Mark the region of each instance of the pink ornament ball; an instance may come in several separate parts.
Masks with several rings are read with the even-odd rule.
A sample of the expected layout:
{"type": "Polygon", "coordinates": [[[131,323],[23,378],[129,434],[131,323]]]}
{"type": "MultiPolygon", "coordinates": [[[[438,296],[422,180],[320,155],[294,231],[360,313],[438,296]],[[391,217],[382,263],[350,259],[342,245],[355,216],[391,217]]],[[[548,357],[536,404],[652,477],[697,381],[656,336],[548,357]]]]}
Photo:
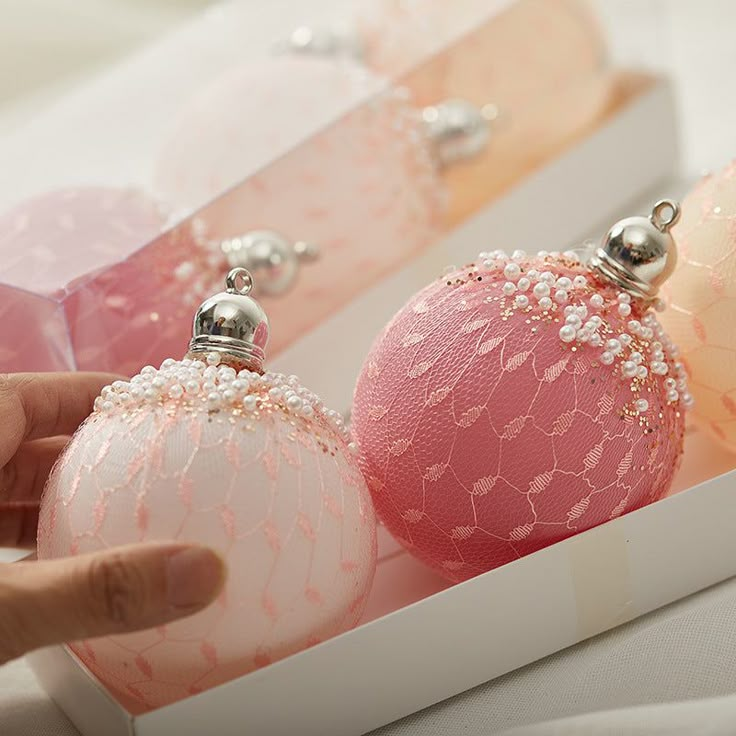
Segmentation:
{"type": "Polygon", "coordinates": [[[217,354],[208,354],[207,361],[166,359],[159,370],[149,366],[129,381],[119,381],[104,389],[90,418],[77,432],[50,477],[41,507],[38,550],[40,559],[67,556],[139,541],[174,540],[206,544],[218,550],[227,560],[230,575],[218,602],[192,617],[148,631],[73,643],[74,652],[120,701],[135,712],[162,706],[258,669],[353,627],[361,617],[376,565],[375,518],[371,500],[341,419],[293,377],[256,373],[218,364],[217,354]]]}
{"type": "Polygon", "coordinates": [[[652,311],[612,286],[601,282],[570,253],[528,257],[518,252],[511,258],[500,252],[481,254],[479,260],[433,283],[414,296],[394,317],[373,344],[356,385],[352,428],[360,450],[361,463],[378,515],[389,530],[408,550],[450,580],[460,581],[492,569],[665,496],[681,457],[686,393],[680,388],[685,368],[673,358],[673,348],[652,311]]]}
{"type": "Polygon", "coordinates": [[[731,162],[722,171],[704,178],[683,200],[681,221],[673,228],[680,252],[677,268],[664,288],[668,307],[663,316],[663,323],[681,348],[683,361],[687,367],[694,398],[693,417],[696,423],[723,447],[736,453],[736,309],[736,162],[731,162]]]}

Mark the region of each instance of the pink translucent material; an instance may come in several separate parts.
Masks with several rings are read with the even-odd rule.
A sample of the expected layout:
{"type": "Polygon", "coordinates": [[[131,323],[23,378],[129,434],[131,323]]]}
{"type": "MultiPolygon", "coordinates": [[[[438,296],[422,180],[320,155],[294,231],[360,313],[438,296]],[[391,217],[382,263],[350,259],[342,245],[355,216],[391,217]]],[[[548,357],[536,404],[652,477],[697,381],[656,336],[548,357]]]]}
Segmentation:
{"type": "MultiPolygon", "coordinates": [[[[92,332],[77,337],[78,326],[72,305],[93,287],[92,283],[105,268],[122,260],[159,234],[167,218],[157,203],[136,191],[91,187],[51,192],[29,200],[0,216],[0,367],[0,371],[57,370],[79,367],[103,367],[85,359],[85,354],[99,351],[111,336],[105,318],[105,304],[96,304],[92,332]]],[[[116,370],[117,365],[108,363],[105,367],[116,370]]]]}
{"type": "Polygon", "coordinates": [[[39,557],[48,558],[72,555],[137,541],[176,540],[203,543],[220,551],[227,561],[230,575],[219,601],[195,616],[148,631],[75,643],[73,649],[95,675],[128,707],[136,712],[170,703],[266,665],[354,626],[362,614],[375,569],[376,549],[375,518],[367,488],[345,440],[318,411],[307,417],[271,403],[266,382],[250,392],[259,400],[259,408],[244,412],[243,405],[213,409],[204,395],[136,401],[129,393],[126,405],[101,405],[77,432],[53,472],[43,498],[39,529],[39,557]]]}
{"type": "Polygon", "coordinates": [[[158,166],[158,190],[176,205],[192,207],[212,200],[230,187],[235,187],[198,214],[210,237],[228,237],[253,229],[276,229],[291,239],[312,242],[322,249],[319,262],[304,267],[293,290],[277,298],[261,298],[272,322],[272,356],[427,245],[438,235],[444,209],[443,191],[419,123],[418,112],[399,91],[380,91],[385,83],[364,70],[322,59],[285,57],[233,70],[189,102],[158,166]],[[317,125],[337,103],[347,112],[326,129],[317,125]],[[358,106],[357,101],[374,94],[370,102],[358,106]],[[309,131],[315,134],[306,144],[300,145],[309,131]],[[268,158],[277,159],[264,169],[268,158]]]}
{"type": "Polygon", "coordinates": [[[704,178],[683,201],[681,219],[673,231],[679,250],[678,267],[664,288],[669,307],[663,316],[663,322],[679,345],[690,376],[690,384],[695,401],[693,417],[711,436],[731,451],[736,450],[736,162],[732,162],[721,172],[704,178]]]}
{"type": "MultiPolygon", "coordinates": [[[[529,291],[530,307],[522,309],[501,290],[506,280],[501,267],[469,267],[427,286],[401,309],[378,337],[366,360],[356,387],[352,428],[361,451],[361,463],[379,516],[392,534],[414,554],[452,580],[464,580],[665,496],[681,456],[684,418],[680,403],[667,402],[663,376],[648,375],[633,392],[631,381],[622,379],[621,362],[638,349],[648,356],[654,343],[636,338],[609,366],[602,363],[601,348],[561,341],[560,332],[566,316],[555,302],[545,313],[529,291]],[[648,409],[639,415],[632,408],[636,398],[647,398],[648,409]]],[[[629,317],[620,316],[615,289],[598,284],[574,290],[569,305],[589,305],[593,292],[604,296],[606,306],[597,313],[603,318],[602,337],[607,340],[627,331],[627,319],[643,319],[640,306],[633,304],[629,317]]],[[[568,262],[551,258],[521,262],[522,273],[535,269],[571,279],[588,271],[568,262]]]]}
{"type": "Polygon", "coordinates": [[[605,41],[587,4],[578,0],[518,0],[514,2],[490,2],[483,0],[367,0],[359,22],[359,33],[365,40],[365,62],[372,70],[400,80],[411,92],[417,105],[431,105],[442,99],[463,98],[479,106],[492,103],[501,111],[498,121],[493,125],[491,142],[486,151],[467,163],[447,170],[444,177],[450,193],[448,217],[450,223],[460,222],[586,133],[610,111],[616,93],[613,75],[604,67],[605,41]]]}

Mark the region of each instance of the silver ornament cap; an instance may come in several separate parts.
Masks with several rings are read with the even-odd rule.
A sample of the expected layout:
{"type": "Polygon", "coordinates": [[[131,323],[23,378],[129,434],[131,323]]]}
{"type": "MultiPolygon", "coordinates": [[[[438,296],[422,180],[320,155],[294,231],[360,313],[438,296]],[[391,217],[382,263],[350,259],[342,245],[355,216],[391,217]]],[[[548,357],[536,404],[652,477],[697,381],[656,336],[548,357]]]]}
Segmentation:
{"type": "Polygon", "coordinates": [[[319,258],[320,252],[318,246],[300,240],[293,242],[277,232],[269,230],[258,230],[248,232],[237,237],[225,239],[218,244],[231,268],[245,268],[252,274],[256,274],[258,281],[258,295],[280,296],[288,292],[296,283],[302,263],[311,263],[319,258]]]}
{"type": "Polygon", "coordinates": [[[487,147],[490,139],[492,123],[498,118],[499,112],[496,106],[489,103],[479,108],[465,99],[449,99],[434,105],[426,107],[421,112],[422,121],[439,166],[443,168],[477,156],[487,147]]]}
{"type": "Polygon", "coordinates": [[[233,268],[226,277],[226,290],[205,300],[194,315],[193,336],[189,344],[189,354],[195,357],[214,352],[234,360],[248,369],[257,372],[262,372],[270,330],[268,317],[258,302],[249,295],[253,288],[253,279],[249,271],[243,268],[233,268]]]}
{"type": "Polygon", "coordinates": [[[673,200],[663,199],[655,204],[649,217],[637,216],[623,219],[613,225],[590,260],[590,267],[600,275],[635,297],[643,299],[651,299],[657,296],[659,288],[674,271],[677,260],[677,248],[670,231],[680,217],[680,205],[673,200]]]}

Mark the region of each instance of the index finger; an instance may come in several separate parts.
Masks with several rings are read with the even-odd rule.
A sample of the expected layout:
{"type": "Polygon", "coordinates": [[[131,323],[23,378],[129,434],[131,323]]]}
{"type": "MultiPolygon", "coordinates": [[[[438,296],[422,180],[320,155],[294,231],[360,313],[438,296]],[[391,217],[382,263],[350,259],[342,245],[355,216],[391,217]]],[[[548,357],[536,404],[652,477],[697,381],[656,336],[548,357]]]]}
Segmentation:
{"type": "Polygon", "coordinates": [[[91,413],[94,401],[104,386],[119,378],[113,374],[80,372],[76,373],[19,373],[0,376],[0,467],[5,465],[24,441],[51,436],[72,434],[82,421],[91,413]]]}

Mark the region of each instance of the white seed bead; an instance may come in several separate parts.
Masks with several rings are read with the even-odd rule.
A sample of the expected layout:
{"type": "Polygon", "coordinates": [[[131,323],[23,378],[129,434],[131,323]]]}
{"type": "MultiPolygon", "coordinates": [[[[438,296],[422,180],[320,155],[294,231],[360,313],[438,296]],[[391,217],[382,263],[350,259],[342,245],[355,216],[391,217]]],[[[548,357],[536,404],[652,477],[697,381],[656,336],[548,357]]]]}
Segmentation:
{"type": "Polygon", "coordinates": [[[576,252],[571,250],[566,250],[568,251],[564,251],[562,255],[569,260],[574,261],[572,262],[578,263],[580,260],[579,256],[576,252]]]}
{"type": "Polygon", "coordinates": [[[580,319],[584,319],[586,318],[588,314],[588,310],[586,306],[584,305],[580,305],[575,308],[576,313],[582,318],[580,319]]]}
{"type": "Polygon", "coordinates": [[[635,335],[639,333],[641,329],[641,323],[637,320],[630,320],[627,325],[629,330],[635,335]]]}
{"type": "Polygon", "coordinates": [[[643,357],[641,353],[637,351],[633,351],[635,352],[632,352],[629,359],[634,363],[638,365],[643,362],[643,357]]]}
{"type": "Polygon", "coordinates": [[[599,358],[600,362],[605,365],[611,365],[614,360],[614,354],[609,351],[605,351],[601,353],[599,358]]]}
{"type": "MultiPolygon", "coordinates": [[[[587,286],[587,281],[586,277],[582,275],[574,276],[573,283],[574,288],[583,288],[587,286]]],[[[596,296],[601,296],[599,295],[593,295],[596,296]]],[[[602,296],[601,299],[602,301],[602,296]]]]}
{"type": "Polygon", "coordinates": [[[516,290],[516,285],[511,282],[505,282],[502,288],[504,295],[509,296],[513,295],[516,290]]]}
{"type": "Polygon", "coordinates": [[[658,375],[666,375],[668,372],[668,367],[666,363],[658,361],[654,361],[650,366],[652,372],[658,375]]]}
{"type": "Polygon", "coordinates": [[[643,413],[647,411],[649,407],[649,402],[645,399],[638,399],[635,403],[635,407],[638,413],[643,413]]]}
{"type": "Polygon", "coordinates": [[[573,283],[571,279],[563,276],[557,279],[555,286],[559,289],[566,290],[571,288],[573,283]]]}
{"type": "Polygon", "coordinates": [[[575,326],[579,326],[582,322],[580,318],[577,314],[569,314],[565,319],[566,324],[570,324],[575,326]]]}
{"type": "Polygon", "coordinates": [[[518,294],[515,299],[515,305],[519,308],[526,308],[529,304],[529,300],[527,296],[523,294],[518,294]]]}
{"type": "Polygon", "coordinates": [[[647,367],[643,365],[639,365],[637,369],[637,376],[638,378],[643,380],[644,379],[648,376],[648,369],[647,367]]]}
{"type": "Polygon", "coordinates": [[[662,313],[665,310],[666,306],[665,302],[660,298],[656,298],[653,304],[654,311],[662,313]]]}
{"type": "Polygon", "coordinates": [[[576,337],[576,329],[570,325],[566,325],[561,328],[559,332],[559,336],[562,341],[566,343],[572,342],[576,337]]]}
{"type": "Polygon", "coordinates": [[[235,391],[240,392],[247,391],[249,387],[249,382],[246,380],[241,378],[237,378],[231,383],[231,388],[235,391]]]}
{"type": "Polygon", "coordinates": [[[560,289],[555,292],[554,299],[557,303],[562,304],[568,301],[568,291],[560,289]]]}
{"type": "Polygon", "coordinates": [[[288,408],[295,411],[300,409],[303,403],[301,398],[295,395],[293,395],[288,397],[286,404],[288,408]]]}
{"type": "Polygon", "coordinates": [[[664,385],[667,390],[671,390],[676,388],[677,384],[676,380],[671,377],[667,377],[664,382],[664,385]]]}
{"type": "Polygon", "coordinates": [[[627,333],[621,333],[618,338],[620,343],[625,346],[629,346],[630,345],[632,341],[632,337],[627,333]]]}
{"type": "Polygon", "coordinates": [[[124,392],[119,395],[119,401],[123,404],[127,403],[131,398],[130,394],[126,392],[124,392]]]}
{"type": "Polygon", "coordinates": [[[556,279],[553,273],[549,271],[546,271],[541,273],[539,278],[542,282],[546,283],[551,286],[555,281],[556,279]]]}
{"type": "Polygon", "coordinates": [[[532,269],[527,272],[527,274],[528,278],[533,281],[537,279],[539,277],[539,273],[536,269],[532,269]]]}
{"type": "Polygon", "coordinates": [[[516,261],[520,261],[525,259],[527,254],[524,250],[515,250],[512,254],[512,260],[516,261]]]}
{"type": "Polygon", "coordinates": [[[631,301],[631,295],[625,292],[620,292],[622,293],[619,293],[617,298],[620,303],[625,303],[629,304],[631,301]]]}
{"type": "Polygon", "coordinates": [[[590,336],[589,340],[589,344],[593,347],[597,347],[601,346],[602,342],[601,336],[595,333],[590,336]]]}
{"type": "Polygon", "coordinates": [[[159,395],[159,392],[152,388],[149,388],[144,391],[144,397],[146,401],[152,402],[158,399],[159,395]]]}
{"type": "Polygon", "coordinates": [[[130,396],[135,400],[140,400],[144,394],[143,389],[137,386],[133,386],[130,391],[130,396]]]}
{"type": "Polygon", "coordinates": [[[114,403],[110,401],[103,401],[101,404],[101,410],[105,412],[111,412],[114,408],[114,403]]]}
{"type": "Polygon", "coordinates": [[[304,403],[301,408],[301,413],[305,416],[310,416],[314,413],[314,409],[313,406],[308,403],[304,403]]]}
{"type": "Polygon", "coordinates": [[[550,292],[550,288],[548,284],[544,282],[538,282],[533,289],[533,294],[536,299],[541,299],[541,298],[549,296],[550,292]]]}
{"type": "Polygon", "coordinates": [[[526,277],[521,277],[517,283],[517,288],[521,291],[526,291],[530,288],[531,284],[530,279],[526,277]]]}
{"type": "MultiPolygon", "coordinates": [[[[169,368],[175,365],[176,361],[175,360],[171,358],[167,358],[162,362],[161,367],[163,369],[169,368]]],[[[112,384],[115,388],[115,383],[119,382],[116,382],[112,384]]]]}
{"type": "Polygon", "coordinates": [[[146,376],[153,375],[156,373],[156,369],[151,365],[146,365],[141,369],[140,374],[142,376],[146,376]]]}
{"type": "Polygon", "coordinates": [[[621,351],[622,346],[619,340],[614,338],[610,339],[606,342],[606,347],[608,351],[615,355],[621,351]]]}
{"type": "Polygon", "coordinates": [[[590,333],[583,329],[579,329],[576,333],[576,338],[579,342],[584,343],[588,342],[590,338],[590,333]]]}
{"type": "Polygon", "coordinates": [[[601,294],[596,293],[591,296],[589,302],[594,308],[599,309],[604,306],[604,300],[601,294]]]}
{"type": "Polygon", "coordinates": [[[216,392],[210,392],[207,396],[207,401],[210,406],[215,406],[219,404],[221,399],[220,395],[216,392]]]}
{"type": "Polygon", "coordinates": [[[255,410],[257,405],[257,396],[250,394],[244,397],[242,401],[243,406],[246,410],[251,411],[255,410]]]}
{"type": "Polygon", "coordinates": [[[634,362],[630,361],[625,361],[622,366],[622,372],[625,377],[634,377],[637,372],[637,366],[634,362]]]}
{"type": "Polygon", "coordinates": [[[519,278],[521,274],[521,268],[517,263],[511,262],[504,267],[504,274],[505,278],[511,281],[515,281],[519,278]]]}
{"type": "Polygon", "coordinates": [[[219,353],[215,352],[209,352],[206,357],[206,363],[210,366],[217,366],[220,362],[220,357],[219,353]]]}
{"type": "Polygon", "coordinates": [[[268,393],[270,398],[274,401],[278,401],[282,398],[283,394],[282,389],[275,387],[270,389],[268,393]]]}
{"type": "Polygon", "coordinates": [[[197,394],[200,390],[200,385],[198,381],[191,380],[186,383],[185,389],[188,394],[197,394]]]}
{"type": "Polygon", "coordinates": [[[667,401],[670,402],[676,402],[679,398],[679,394],[677,390],[669,390],[667,393],[667,401]]]}
{"type": "Polygon", "coordinates": [[[563,312],[565,316],[569,316],[571,314],[577,314],[576,309],[573,305],[569,305],[564,308],[564,312],[563,312]]]}
{"type": "Polygon", "coordinates": [[[623,317],[628,317],[631,313],[631,308],[630,304],[626,303],[620,303],[618,307],[618,313],[623,317]]]}
{"type": "Polygon", "coordinates": [[[688,392],[684,392],[681,397],[684,406],[689,409],[695,404],[694,399],[692,395],[688,392]]]}
{"type": "Polygon", "coordinates": [[[223,400],[229,403],[235,400],[236,394],[233,390],[227,389],[222,392],[222,396],[223,400]]]}
{"type": "Polygon", "coordinates": [[[177,399],[181,397],[184,393],[184,389],[182,385],[178,384],[174,384],[169,390],[168,395],[173,399],[177,399]]]}
{"type": "Polygon", "coordinates": [[[216,384],[212,381],[205,381],[202,385],[202,391],[206,394],[213,392],[216,388],[216,384]]]}
{"type": "Polygon", "coordinates": [[[542,297],[538,302],[540,308],[545,311],[551,309],[553,305],[551,298],[547,297],[542,297]]]}

